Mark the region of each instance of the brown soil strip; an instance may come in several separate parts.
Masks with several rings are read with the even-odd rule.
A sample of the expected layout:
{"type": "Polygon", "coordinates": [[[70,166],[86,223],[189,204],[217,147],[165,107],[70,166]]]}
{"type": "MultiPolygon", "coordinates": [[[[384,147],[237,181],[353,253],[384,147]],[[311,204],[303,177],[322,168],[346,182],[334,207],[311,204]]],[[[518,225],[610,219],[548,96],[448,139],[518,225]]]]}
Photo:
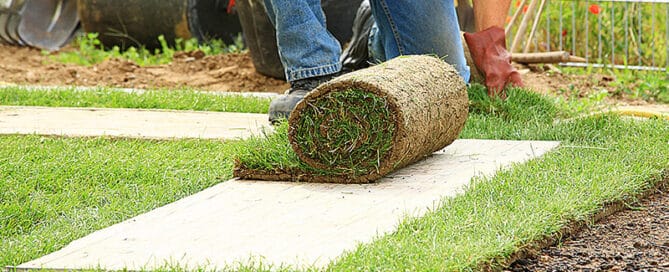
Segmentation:
{"type": "Polygon", "coordinates": [[[178,53],[172,63],[163,65],[149,66],[139,66],[132,62],[118,59],[111,59],[92,66],[84,66],[59,63],[42,54],[39,50],[23,47],[0,45],[0,81],[19,84],[64,86],[69,85],[97,87],[98,86],[147,89],[156,88],[195,88],[199,90],[224,91],[283,92],[290,86],[284,81],[264,76],[257,73],[253,65],[249,54],[229,54],[206,56],[198,51],[187,53],[178,53]]]}
{"type": "Polygon", "coordinates": [[[669,248],[664,244],[669,242],[669,171],[665,171],[654,183],[652,187],[639,195],[626,198],[626,200],[609,203],[587,221],[572,222],[553,235],[525,246],[507,258],[480,265],[482,271],[498,271],[505,267],[504,271],[635,271],[642,268],[646,271],[669,271],[669,248]],[[640,210],[628,210],[639,202],[642,198],[641,207],[648,207],[640,210]],[[649,261],[643,265],[641,261],[649,261]]]}

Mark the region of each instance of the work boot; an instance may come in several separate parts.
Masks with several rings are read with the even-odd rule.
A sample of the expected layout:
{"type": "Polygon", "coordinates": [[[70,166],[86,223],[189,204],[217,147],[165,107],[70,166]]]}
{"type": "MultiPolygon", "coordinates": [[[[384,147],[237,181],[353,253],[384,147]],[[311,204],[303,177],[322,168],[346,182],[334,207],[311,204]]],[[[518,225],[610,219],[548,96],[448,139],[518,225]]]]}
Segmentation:
{"type": "Polygon", "coordinates": [[[371,30],[375,20],[373,19],[369,0],[364,0],[358,9],[353,23],[352,32],[352,38],[346,46],[343,51],[340,59],[343,67],[342,70],[345,72],[349,72],[369,67],[369,53],[368,42],[371,30]]]}
{"type": "Polygon", "coordinates": [[[277,124],[282,120],[288,119],[291,112],[300,101],[311,91],[320,85],[341,74],[339,73],[334,74],[297,80],[290,83],[291,88],[285,92],[286,93],[277,97],[271,101],[269,109],[269,121],[273,124],[277,124]]]}

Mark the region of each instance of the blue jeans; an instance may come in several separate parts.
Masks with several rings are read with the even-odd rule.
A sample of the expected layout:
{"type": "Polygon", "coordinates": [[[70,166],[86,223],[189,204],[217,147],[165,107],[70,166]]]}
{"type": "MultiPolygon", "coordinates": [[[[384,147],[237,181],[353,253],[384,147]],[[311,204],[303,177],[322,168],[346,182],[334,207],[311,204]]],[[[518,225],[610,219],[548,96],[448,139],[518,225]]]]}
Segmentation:
{"type": "MultiPolygon", "coordinates": [[[[470,72],[465,60],[460,31],[453,1],[449,0],[371,0],[372,15],[376,22],[369,37],[370,61],[378,63],[403,55],[429,54],[437,56],[454,66],[465,81],[469,82],[470,72]]],[[[319,0],[264,0],[269,17],[276,30],[280,57],[285,69],[286,79],[290,82],[306,78],[336,73],[341,70],[340,56],[342,51],[339,42],[327,31],[325,17],[319,0]]]]}

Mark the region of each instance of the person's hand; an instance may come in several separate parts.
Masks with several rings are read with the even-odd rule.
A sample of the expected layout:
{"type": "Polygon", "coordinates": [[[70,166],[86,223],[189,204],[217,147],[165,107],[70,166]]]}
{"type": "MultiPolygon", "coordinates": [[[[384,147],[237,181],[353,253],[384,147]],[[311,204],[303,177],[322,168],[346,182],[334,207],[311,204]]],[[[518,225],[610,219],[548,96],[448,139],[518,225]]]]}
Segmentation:
{"type": "Polygon", "coordinates": [[[519,73],[511,64],[511,55],[506,49],[506,43],[504,29],[497,27],[492,27],[482,31],[473,33],[465,33],[464,37],[469,49],[475,65],[482,73],[485,78],[485,84],[488,89],[488,95],[491,97],[497,96],[506,100],[505,86],[509,85],[519,87],[523,86],[522,80],[519,73]]]}

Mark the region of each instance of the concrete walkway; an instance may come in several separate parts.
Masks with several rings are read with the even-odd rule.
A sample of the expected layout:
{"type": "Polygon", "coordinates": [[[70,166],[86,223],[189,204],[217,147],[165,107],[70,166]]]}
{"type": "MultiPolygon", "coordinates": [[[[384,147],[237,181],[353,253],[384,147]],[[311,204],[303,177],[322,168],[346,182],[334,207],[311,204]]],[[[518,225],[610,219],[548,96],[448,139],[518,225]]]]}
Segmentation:
{"type": "Polygon", "coordinates": [[[299,267],[310,265],[321,267],[347,250],[353,250],[358,243],[370,242],[375,237],[395,230],[399,222],[407,216],[421,216],[429,209],[438,206],[442,198],[456,196],[475,175],[492,175],[501,167],[535,158],[556,147],[556,142],[474,140],[459,140],[423,161],[398,171],[375,184],[350,185],[264,182],[230,180],[191,196],[102,230],[73,242],[59,251],[20,265],[21,269],[49,268],[54,269],[75,269],[99,267],[114,270],[150,270],[170,264],[177,264],[187,268],[222,268],[248,262],[250,257],[263,257],[263,264],[287,264],[299,267]]]}
{"type": "Polygon", "coordinates": [[[159,139],[183,138],[226,139],[246,138],[252,135],[261,135],[263,128],[269,129],[268,116],[264,114],[184,111],[123,109],[67,108],[39,107],[24,107],[0,106],[0,134],[28,134],[51,135],[80,137],[101,136],[159,139]]]}

